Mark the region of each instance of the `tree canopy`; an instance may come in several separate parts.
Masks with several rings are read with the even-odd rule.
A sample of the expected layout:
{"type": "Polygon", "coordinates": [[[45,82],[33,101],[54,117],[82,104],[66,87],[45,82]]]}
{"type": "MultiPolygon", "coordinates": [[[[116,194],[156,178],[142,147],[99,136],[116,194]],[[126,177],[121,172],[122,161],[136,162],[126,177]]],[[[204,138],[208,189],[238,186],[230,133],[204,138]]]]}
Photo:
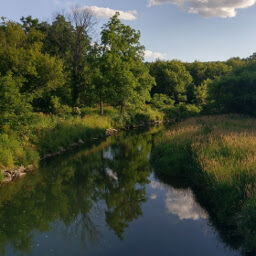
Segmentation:
{"type": "Polygon", "coordinates": [[[166,107],[172,108],[188,106],[199,111],[211,107],[213,112],[234,112],[254,114],[254,86],[255,53],[246,59],[232,58],[226,61],[186,63],[178,60],[157,60],[151,63],[144,63],[144,56],[145,48],[140,42],[141,33],[120,21],[118,12],[103,26],[100,33],[101,39],[100,43],[93,42],[91,33],[96,21],[88,10],[75,8],[68,15],[64,13],[57,13],[52,22],[40,21],[36,18],[29,17],[22,17],[19,23],[2,18],[0,26],[0,71],[2,111],[2,118],[8,110],[14,121],[14,115],[24,121],[23,114],[30,112],[37,112],[50,113],[62,116],[78,113],[85,108],[100,105],[100,112],[103,116],[103,105],[109,105],[118,109],[122,114],[126,111],[140,111],[150,104],[152,108],[162,109],[166,107]],[[8,96],[13,99],[14,104],[8,103],[8,96]]]}
{"type": "MultiPolygon", "coordinates": [[[[106,88],[108,88],[107,98],[105,95],[105,99],[109,103],[120,107],[122,113],[124,107],[132,107],[130,106],[138,107],[150,100],[150,96],[149,92],[154,84],[154,79],[150,76],[147,67],[143,64],[144,56],[144,46],[141,45],[139,41],[140,37],[140,32],[136,31],[129,26],[122,24],[118,17],[119,13],[116,13],[107,24],[104,25],[101,33],[102,51],[100,58],[100,70],[102,74],[102,78],[100,87],[103,92],[102,84],[106,88]]],[[[103,101],[103,97],[99,100],[103,101]]]]}

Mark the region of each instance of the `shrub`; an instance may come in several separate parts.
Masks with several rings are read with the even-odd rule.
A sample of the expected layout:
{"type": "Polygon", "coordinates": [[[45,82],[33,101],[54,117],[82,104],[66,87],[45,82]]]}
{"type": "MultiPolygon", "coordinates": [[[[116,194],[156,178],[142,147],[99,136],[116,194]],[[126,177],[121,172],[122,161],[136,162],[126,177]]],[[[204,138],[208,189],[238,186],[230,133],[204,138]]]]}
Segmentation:
{"type": "Polygon", "coordinates": [[[52,109],[52,113],[57,115],[58,116],[63,117],[67,117],[71,115],[71,113],[74,113],[78,111],[78,110],[76,111],[67,105],[63,105],[60,103],[60,99],[58,97],[54,96],[52,96],[51,99],[52,109]]]}
{"type": "Polygon", "coordinates": [[[192,104],[187,104],[181,103],[177,106],[171,107],[167,107],[163,109],[163,111],[165,114],[165,118],[170,119],[182,119],[191,117],[200,115],[200,113],[201,109],[198,107],[192,104]]]}

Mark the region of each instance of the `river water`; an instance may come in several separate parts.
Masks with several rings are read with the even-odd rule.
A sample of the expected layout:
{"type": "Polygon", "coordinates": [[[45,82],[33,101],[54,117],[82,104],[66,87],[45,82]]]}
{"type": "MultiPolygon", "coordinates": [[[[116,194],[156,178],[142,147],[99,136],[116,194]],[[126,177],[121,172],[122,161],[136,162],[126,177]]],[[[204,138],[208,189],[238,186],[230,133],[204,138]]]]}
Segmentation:
{"type": "Polygon", "coordinates": [[[161,134],[163,127],[154,127],[148,130],[134,131],[116,135],[80,148],[59,157],[43,163],[38,171],[15,183],[0,187],[0,255],[10,256],[23,255],[49,256],[54,255],[123,255],[147,255],[177,256],[198,255],[217,256],[240,255],[223,242],[223,234],[219,233],[212,223],[206,210],[199,205],[192,191],[185,180],[172,179],[159,176],[152,169],[149,162],[150,153],[155,141],[161,134]]]}

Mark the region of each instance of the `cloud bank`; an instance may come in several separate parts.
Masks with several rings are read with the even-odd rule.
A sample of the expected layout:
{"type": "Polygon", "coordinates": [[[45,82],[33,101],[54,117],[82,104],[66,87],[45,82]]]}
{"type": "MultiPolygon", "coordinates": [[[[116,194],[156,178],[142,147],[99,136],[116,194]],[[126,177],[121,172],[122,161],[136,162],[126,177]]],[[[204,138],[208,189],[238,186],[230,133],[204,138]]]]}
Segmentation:
{"type": "Polygon", "coordinates": [[[144,52],[144,56],[147,58],[160,59],[165,59],[165,54],[164,54],[157,52],[153,52],[149,50],[145,50],[144,52]]]}
{"type": "Polygon", "coordinates": [[[85,7],[81,7],[81,9],[87,10],[92,12],[92,14],[99,18],[107,18],[107,19],[115,15],[116,12],[119,12],[119,19],[124,20],[135,20],[137,19],[136,14],[137,16],[137,12],[136,10],[128,11],[115,10],[113,9],[101,7],[95,6],[83,6],[85,7]]]}
{"type": "Polygon", "coordinates": [[[204,17],[219,17],[224,18],[231,17],[235,17],[238,9],[241,9],[253,6],[256,2],[256,0],[148,0],[148,4],[149,6],[153,6],[165,4],[174,4],[182,8],[182,9],[186,9],[190,13],[198,14],[204,17]]]}

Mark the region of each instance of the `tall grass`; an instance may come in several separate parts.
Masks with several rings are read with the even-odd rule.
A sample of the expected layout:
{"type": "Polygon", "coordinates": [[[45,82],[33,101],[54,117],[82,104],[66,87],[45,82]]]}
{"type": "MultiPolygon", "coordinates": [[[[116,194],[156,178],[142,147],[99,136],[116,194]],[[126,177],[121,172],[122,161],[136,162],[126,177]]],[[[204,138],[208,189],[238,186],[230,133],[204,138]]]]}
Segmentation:
{"type": "Polygon", "coordinates": [[[22,130],[14,131],[7,127],[4,132],[0,133],[0,168],[5,169],[12,168],[19,165],[24,165],[26,166],[30,164],[37,165],[39,159],[47,154],[57,152],[64,148],[66,149],[70,147],[75,143],[106,135],[106,130],[111,127],[120,128],[124,128],[128,125],[136,125],[147,122],[163,120],[163,115],[160,111],[152,110],[150,107],[143,110],[126,112],[120,115],[120,111],[112,107],[105,107],[105,116],[100,116],[97,108],[90,108],[82,109],[81,114],[76,116],[59,117],[55,115],[33,114],[33,121],[28,125],[22,128],[22,130]]]}
{"type": "MultiPolygon", "coordinates": [[[[165,119],[165,115],[163,112],[156,109],[151,108],[149,105],[145,105],[144,108],[140,109],[128,109],[123,111],[123,113],[120,113],[120,109],[115,108],[111,106],[106,106],[104,109],[104,116],[110,118],[111,120],[111,124],[113,127],[122,129],[128,126],[134,126],[151,122],[158,121],[162,121],[165,119]]],[[[82,114],[83,115],[90,115],[95,116],[99,115],[99,108],[88,107],[81,110],[82,114]]]]}
{"type": "Polygon", "coordinates": [[[38,161],[39,157],[39,156],[34,145],[33,145],[25,138],[21,138],[15,133],[11,133],[7,134],[0,134],[0,168],[11,168],[17,165],[27,165],[31,164],[36,165],[38,161]]]}
{"type": "Polygon", "coordinates": [[[72,117],[64,119],[54,116],[48,116],[40,114],[34,115],[34,122],[21,133],[10,131],[0,134],[0,168],[6,168],[4,169],[12,168],[19,165],[24,165],[26,166],[30,164],[36,165],[41,157],[48,153],[58,152],[61,148],[68,148],[80,140],[86,140],[91,138],[104,136],[106,133],[106,129],[111,128],[111,120],[109,117],[91,116],[85,116],[84,118],[76,117],[72,117]]]}
{"type": "Polygon", "coordinates": [[[256,144],[256,120],[248,118],[236,116],[213,116],[211,117],[191,118],[175,126],[172,130],[167,132],[162,139],[158,141],[158,145],[152,152],[151,160],[156,170],[170,174],[181,175],[186,175],[195,189],[201,192],[203,198],[211,208],[219,222],[225,225],[235,226],[237,234],[243,237],[243,244],[241,245],[244,251],[256,252],[256,144]]]}
{"type": "Polygon", "coordinates": [[[51,117],[41,116],[39,120],[32,129],[32,137],[36,138],[32,141],[36,146],[40,155],[43,156],[47,153],[55,152],[60,150],[61,147],[66,148],[70,147],[74,143],[76,143],[82,140],[84,141],[96,137],[100,137],[105,135],[107,129],[111,127],[111,121],[109,117],[91,116],[88,115],[83,118],[77,117],[71,117],[67,119],[63,119],[55,117],[51,117]]]}

